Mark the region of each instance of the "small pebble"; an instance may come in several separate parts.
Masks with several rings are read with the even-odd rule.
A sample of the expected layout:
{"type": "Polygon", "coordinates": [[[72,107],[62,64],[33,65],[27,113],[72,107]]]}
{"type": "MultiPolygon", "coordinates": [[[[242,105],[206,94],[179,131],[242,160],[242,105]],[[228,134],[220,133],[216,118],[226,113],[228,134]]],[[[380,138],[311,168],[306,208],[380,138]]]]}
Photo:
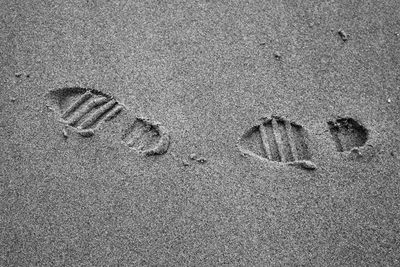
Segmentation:
{"type": "Polygon", "coordinates": [[[10,100],[11,102],[15,102],[17,99],[15,97],[11,97],[10,100]]]}
{"type": "Polygon", "coordinates": [[[208,160],[204,157],[200,157],[195,153],[193,153],[189,155],[189,158],[192,160],[194,160],[200,163],[204,163],[208,160]]]}
{"type": "Polygon", "coordinates": [[[277,60],[281,60],[282,56],[279,52],[275,52],[274,55],[275,59],[277,60]]]}
{"type": "Polygon", "coordinates": [[[391,99],[389,97],[387,101],[389,103],[391,103],[391,99]]]}
{"type": "Polygon", "coordinates": [[[340,37],[342,40],[342,41],[346,42],[348,40],[349,36],[347,33],[342,30],[339,30],[338,33],[340,37]]]}
{"type": "Polygon", "coordinates": [[[22,76],[22,73],[18,72],[19,73],[15,73],[15,77],[19,78],[20,77],[22,76]]]}
{"type": "Polygon", "coordinates": [[[66,128],[63,128],[62,132],[64,139],[67,139],[68,137],[68,132],[66,128]]]}
{"type": "Polygon", "coordinates": [[[50,104],[46,104],[46,108],[49,110],[54,111],[54,109],[50,104]]]}
{"type": "Polygon", "coordinates": [[[202,163],[204,163],[208,160],[206,158],[202,157],[201,157],[197,159],[197,162],[202,163]]]}

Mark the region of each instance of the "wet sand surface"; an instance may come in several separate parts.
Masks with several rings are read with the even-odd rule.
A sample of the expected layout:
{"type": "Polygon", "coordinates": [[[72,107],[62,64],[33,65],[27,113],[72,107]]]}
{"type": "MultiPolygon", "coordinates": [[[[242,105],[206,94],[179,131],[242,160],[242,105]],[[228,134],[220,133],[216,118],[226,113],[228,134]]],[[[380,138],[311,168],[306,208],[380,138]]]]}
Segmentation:
{"type": "Polygon", "coordinates": [[[116,265],[203,266],[232,265],[395,266],[400,264],[400,101],[400,3],[396,1],[302,1],[296,4],[283,1],[194,1],[183,3],[169,1],[121,2],[88,0],[84,1],[1,1],[0,48],[0,148],[0,266],[101,266],[116,265]],[[49,105],[49,92],[65,88],[89,88],[111,97],[125,108],[123,113],[82,137],[75,127],[59,121],[63,97],[49,105]],[[169,145],[161,155],[146,155],[142,152],[158,141],[156,121],[161,124],[169,138],[169,145]],[[310,161],[317,169],[307,169],[304,164],[291,164],[296,157],[310,161]],[[129,134],[145,136],[133,145],[125,140],[129,134]],[[307,134],[303,142],[285,126],[307,134]]]}

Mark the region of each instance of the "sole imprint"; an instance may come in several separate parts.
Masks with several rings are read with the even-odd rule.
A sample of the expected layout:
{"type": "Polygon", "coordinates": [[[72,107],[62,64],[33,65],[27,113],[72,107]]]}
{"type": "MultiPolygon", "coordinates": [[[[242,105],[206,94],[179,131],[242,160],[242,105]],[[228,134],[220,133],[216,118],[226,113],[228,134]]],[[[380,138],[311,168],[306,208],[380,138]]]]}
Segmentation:
{"type": "Polygon", "coordinates": [[[311,157],[308,147],[308,139],[307,134],[303,127],[295,123],[279,117],[273,116],[270,118],[264,119],[260,124],[252,127],[240,137],[238,147],[242,153],[256,157],[260,159],[272,162],[281,163],[298,166],[307,169],[314,169],[316,168],[315,164],[310,161],[311,157]]]}
{"type": "MultiPolygon", "coordinates": [[[[90,137],[94,135],[96,129],[102,124],[113,119],[121,113],[127,110],[124,105],[120,103],[113,97],[97,90],[77,87],[71,88],[63,88],[50,91],[47,95],[47,99],[52,110],[56,111],[59,116],[59,121],[71,127],[84,137],[90,137]]],[[[169,146],[170,138],[165,129],[159,123],[155,123],[143,118],[135,118],[133,123],[123,130],[122,140],[130,147],[137,151],[146,155],[151,155],[162,154],[166,152],[169,146]]]]}
{"type": "Polygon", "coordinates": [[[337,151],[341,152],[348,151],[364,146],[368,139],[368,130],[358,122],[351,118],[340,118],[335,121],[331,121],[327,122],[332,138],[335,143],[337,151]]]}
{"type": "Polygon", "coordinates": [[[170,141],[170,138],[166,131],[160,124],[156,122],[152,122],[145,118],[136,118],[136,120],[125,130],[123,132],[122,140],[130,147],[140,153],[147,155],[152,155],[161,154],[165,153],[168,149],[170,141]]]}
{"type": "Polygon", "coordinates": [[[76,87],[74,88],[64,88],[50,91],[48,97],[51,106],[56,109],[59,114],[59,120],[75,129],[80,134],[85,137],[89,137],[93,135],[95,129],[103,123],[112,119],[125,109],[123,105],[122,105],[112,97],[97,90],[76,87]]]}

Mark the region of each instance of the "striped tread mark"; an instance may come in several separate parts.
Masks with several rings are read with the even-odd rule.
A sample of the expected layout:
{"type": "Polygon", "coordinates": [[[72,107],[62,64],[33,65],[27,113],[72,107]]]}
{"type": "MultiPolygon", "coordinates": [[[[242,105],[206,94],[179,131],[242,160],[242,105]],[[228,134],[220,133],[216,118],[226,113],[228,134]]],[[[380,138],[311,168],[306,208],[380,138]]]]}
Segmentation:
{"type": "Polygon", "coordinates": [[[75,102],[61,115],[61,118],[65,119],[67,117],[73,112],[77,109],[85,102],[94,95],[89,91],[88,91],[84,94],[75,102]]]}
{"type": "Polygon", "coordinates": [[[122,111],[123,111],[124,107],[120,105],[116,104],[118,105],[116,105],[105,115],[104,120],[106,122],[111,120],[116,116],[122,111]]]}
{"type": "Polygon", "coordinates": [[[277,120],[274,118],[272,118],[272,129],[274,134],[275,142],[277,143],[280,160],[282,162],[286,162],[286,156],[284,152],[283,142],[280,130],[278,124],[277,120]]]}
{"type": "Polygon", "coordinates": [[[77,88],[64,88],[50,91],[48,95],[48,100],[50,100],[52,106],[60,110],[60,117],[61,121],[78,130],[81,135],[87,137],[93,135],[94,129],[102,123],[109,121],[119,114],[120,112],[124,110],[124,106],[118,103],[114,98],[103,93],[95,90],[76,87],[77,88]]]}
{"type": "Polygon", "coordinates": [[[284,119],[277,117],[273,117],[269,119],[263,119],[263,122],[256,127],[254,126],[247,131],[239,140],[239,149],[246,154],[252,155],[261,158],[271,161],[286,163],[292,165],[296,165],[311,169],[315,168],[315,165],[308,161],[310,158],[310,154],[308,150],[307,139],[305,131],[301,126],[284,119]]]}
{"type": "Polygon", "coordinates": [[[81,123],[80,127],[84,129],[89,127],[93,125],[98,121],[100,117],[104,115],[118,103],[114,100],[111,100],[104,105],[102,106],[93,113],[92,116],[88,117],[86,120],[81,123]]]}
{"type": "Polygon", "coordinates": [[[291,124],[289,121],[285,121],[285,125],[286,131],[288,135],[288,140],[292,155],[294,161],[297,161],[299,158],[296,146],[295,141],[291,124]]]}
{"type": "Polygon", "coordinates": [[[272,156],[270,146],[269,146],[267,133],[266,126],[265,127],[264,123],[261,123],[259,127],[263,146],[263,148],[266,154],[266,158],[269,160],[272,160],[272,156]]]}
{"type": "Polygon", "coordinates": [[[78,109],[71,117],[68,121],[67,119],[68,124],[72,126],[73,126],[78,123],[81,119],[96,107],[101,105],[107,103],[108,99],[109,98],[105,97],[101,96],[101,97],[94,99],[89,100],[89,103],[86,105],[82,105],[82,109],[78,109]]]}

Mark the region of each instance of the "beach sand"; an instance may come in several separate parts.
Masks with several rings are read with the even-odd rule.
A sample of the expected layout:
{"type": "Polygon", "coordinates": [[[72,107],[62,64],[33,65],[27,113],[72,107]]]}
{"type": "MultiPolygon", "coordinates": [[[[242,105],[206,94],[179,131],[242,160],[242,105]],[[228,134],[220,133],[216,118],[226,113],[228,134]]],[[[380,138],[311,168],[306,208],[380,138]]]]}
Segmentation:
{"type": "MultiPolygon", "coordinates": [[[[216,266],[220,265],[265,266],[291,265],[320,266],[400,266],[400,75],[400,1],[302,1],[296,4],[285,1],[141,1],[1,1],[0,53],[0,160],[0,266],[147,266],[216,266]],[[91,89],[111,97],[125,108],[123,113],[82,136],[75,127],[60,121],[62,96],[49,104],[50,92],[70,88],[91,89]],[[270,160],[259,145],[262,127],[274,131],[272,118],[280,118],[308,136],[303,139],[304,158],[315,166],[284,162],[278,145],[270,151],[275,160],[270,160]],[[130,147],[124,138],[134,130],[140,133],[149,127],[156,132],[142,143],[149,146],[156,144],[157,132],[152,124],[161,126],[169,143],[155,155],[146,155],[140,144],[130,147]],[[150,123],[138,122],[137,118],[146,118],[150,123]]],[[[283,149],[293,148],[287,136],[281,143],[283,149]]],[[[265,138],[273,145],[274,134],[265,138]]],[[[296,157],[285,149],[287,158],[296,157]]]]}

